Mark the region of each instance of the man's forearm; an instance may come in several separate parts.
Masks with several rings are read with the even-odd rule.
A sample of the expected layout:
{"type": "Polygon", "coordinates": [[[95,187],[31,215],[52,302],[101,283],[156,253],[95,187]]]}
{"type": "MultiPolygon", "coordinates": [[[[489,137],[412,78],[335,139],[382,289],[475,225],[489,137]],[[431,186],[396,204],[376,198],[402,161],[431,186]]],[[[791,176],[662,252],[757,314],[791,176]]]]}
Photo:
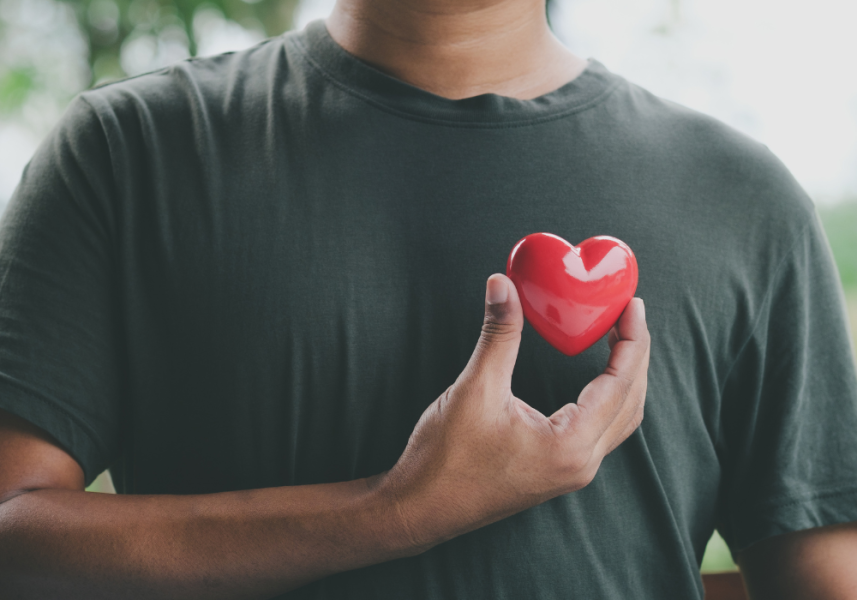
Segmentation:
{"type": "Polygon", "coordinates": [[[253,599],[270,597],[331,574],[414,554],[398,524],[396,509],[375,488],[372,479],[332,484],[286,487],[191,496],[120,496],[61,490],[37,490],[20,495],[0,504],[0,592],[3,597],[71,600],[77,598],[170,598],[253,599]]]}

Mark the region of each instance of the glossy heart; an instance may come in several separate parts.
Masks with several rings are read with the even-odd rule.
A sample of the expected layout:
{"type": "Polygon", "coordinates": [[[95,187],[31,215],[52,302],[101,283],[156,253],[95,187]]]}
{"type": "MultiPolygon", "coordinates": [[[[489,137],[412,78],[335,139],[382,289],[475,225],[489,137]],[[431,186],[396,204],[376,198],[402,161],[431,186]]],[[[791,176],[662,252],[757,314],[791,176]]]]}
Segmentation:
{"type": "Polygon", "coordinates": [[[610,236],[598,236],[587,239],[575,246],[555,235],[546,233],[534,233],[520,240],[511,251],[507,263],[507,275],[515,284],[521,300],[525,317],[541,336],[562,353],[571,356],[581,353],[605,335],[616,322],[635,292],[638,280],[638,269],[635,255],[624,242],[610,236]]]}

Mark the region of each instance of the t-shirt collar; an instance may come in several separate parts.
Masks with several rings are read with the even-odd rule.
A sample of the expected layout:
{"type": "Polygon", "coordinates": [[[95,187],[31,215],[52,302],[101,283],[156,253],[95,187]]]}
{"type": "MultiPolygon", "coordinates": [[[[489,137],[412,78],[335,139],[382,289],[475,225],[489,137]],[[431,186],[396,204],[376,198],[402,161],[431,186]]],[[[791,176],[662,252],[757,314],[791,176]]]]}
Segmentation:
{"type": "Polygon", "coordinates": [[[448,99],[418,88],[384,73],[345,51],[330,35],[323,20],[309,23],[303,31],[285,36],[285,40],[294,44],[319,71],[342,89],[390,112],[423,120],[446,122],[450,124],[500,126],[521,125],[559,117],[577,112],[597,103],[614,89],[621,79],[609,71],[598,61],[590,58],[587,68],[577,78],[555,90],[534,99],[522,100],[490,93],[459,100],[448,99]]]}

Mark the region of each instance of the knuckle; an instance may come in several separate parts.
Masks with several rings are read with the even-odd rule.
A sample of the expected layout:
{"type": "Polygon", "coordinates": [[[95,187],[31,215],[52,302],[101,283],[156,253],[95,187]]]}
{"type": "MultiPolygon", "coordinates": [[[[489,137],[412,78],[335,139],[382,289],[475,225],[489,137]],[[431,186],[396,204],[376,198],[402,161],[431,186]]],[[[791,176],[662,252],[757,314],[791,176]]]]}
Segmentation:
{"type": "Polygon", "coordinates": [[[592,483],[597,473],[598,468],[594,468],[585,472],[583,478],[581,482],[583,484],[582,487],[585,487],[592,483]]]}
{"type": "Polygon", "coordinates": [[[566,458],[564,462],[564,469],[569,476],[576,480],[580,480],[581,477],[585,479],[591,467],[592,460],[591,452],[571,452],[566,458]]]}
{"type": "Polygon", "coordinates": [[[494,342],[515,341],[520,335],[520,330],[513,325],[499,322],[489,319],[487,316],[482,327],[482,338],[487,341],[494,342]]]}
{"type": "Polygon", "coordinates": [[[624,373],[619,371],[611,366],[606,371],[610,376],[614,377],[619,387],[620,393],[623,398],[628,396],[631,392],[634,386],[635,381],[633,377],[629,377],[624,373]]]}
{"type": "Polygon", "coordinates": [[[447,413],[454,408],[462,405],[468,406],[473,399],[483,397],[486,392],[485,371],[477,368],[472,370],[468,377],[463,377],[458,380],[454,386],[454,389],[446,394],[446,400],[442,406],[447,413]]]}
{"type": "Polygon", "coordinates": [[[586,468],[578,472],[575,481],[575,487],[578,489],[582,489],[592,483],[598,471],[598,465],[588,465],[586,468]]]}

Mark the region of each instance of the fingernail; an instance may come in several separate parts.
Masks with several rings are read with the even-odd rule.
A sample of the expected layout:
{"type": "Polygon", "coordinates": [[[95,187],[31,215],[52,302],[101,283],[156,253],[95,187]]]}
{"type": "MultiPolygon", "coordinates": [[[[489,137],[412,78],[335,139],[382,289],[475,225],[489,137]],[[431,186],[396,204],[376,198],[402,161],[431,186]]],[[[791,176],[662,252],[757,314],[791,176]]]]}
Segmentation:
{"type": "Polygon", "coordinates": [[[500,278],[493,278],[488,280],[486,294],[486,301],[489,305],[502,304],[507,301],[509,292],[507,282],[500,278]]]}
{"type": "Polygon", "coordinates": [[[645,320],[645,304],[642,298],[639,298],[640,302],[642,314],[643,319],[645,320]]]}

